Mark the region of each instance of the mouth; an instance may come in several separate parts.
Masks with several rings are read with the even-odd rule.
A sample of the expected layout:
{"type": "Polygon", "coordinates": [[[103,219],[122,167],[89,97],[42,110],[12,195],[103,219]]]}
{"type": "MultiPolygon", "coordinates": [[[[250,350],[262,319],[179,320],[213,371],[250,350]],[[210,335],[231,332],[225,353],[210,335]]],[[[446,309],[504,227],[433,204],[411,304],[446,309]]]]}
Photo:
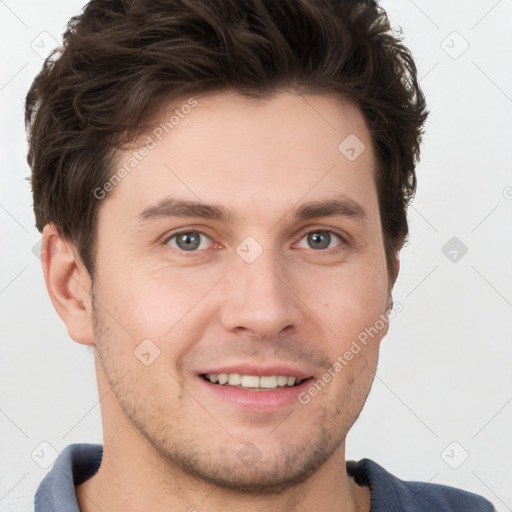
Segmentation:
{"type": "Polygon", "coordinates": [[[279,361],[264,364],[253,361],[241,361],[216,367],[202,368],[196,375],[206,401],[211,400],[223,407],[229,407],[234,412],[242,410],[246,412],[254,411],[258,413],[269,414],[300,405],[298,396],[309,387],[314,380],[312,369],[308,369],[304,364],[302,368],[279,361]]]}
{"type": "Polygon", "coordinates": [[[208,382],[218,386],[222,386],[236,388],[249,391],[257,391],[268,392],[297,387],[303,382],[312,378],[300,378],[295,376],[285,375],[267,375],[261,376],[236,373],[206,373],[199,376],[208,382]]]}

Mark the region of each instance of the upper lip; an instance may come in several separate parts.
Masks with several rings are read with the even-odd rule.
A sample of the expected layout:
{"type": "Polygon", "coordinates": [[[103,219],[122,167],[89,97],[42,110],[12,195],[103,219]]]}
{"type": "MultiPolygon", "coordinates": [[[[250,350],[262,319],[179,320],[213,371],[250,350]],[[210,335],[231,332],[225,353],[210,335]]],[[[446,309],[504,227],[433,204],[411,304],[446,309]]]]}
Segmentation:
{"type": "Polygon", "coordinates": [[[211,367],[204,371],[200,371],[199,374],[236,374],[256,376],[290,376],[295,377],[298,379],[306,379],[312,376],[312,374],[302,370],[295,368],[283,363],[281,364],[278,363],[270,365],[260,365],[253,363],[245,363],[241,364],[226,365],[215,367],[211,367]]]}

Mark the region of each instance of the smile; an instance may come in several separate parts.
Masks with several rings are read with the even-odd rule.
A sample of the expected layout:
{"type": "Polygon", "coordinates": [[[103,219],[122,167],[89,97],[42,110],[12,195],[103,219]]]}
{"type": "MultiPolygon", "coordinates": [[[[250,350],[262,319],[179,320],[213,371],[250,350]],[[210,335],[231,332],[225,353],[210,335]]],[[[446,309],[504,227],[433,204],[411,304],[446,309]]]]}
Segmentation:
{"type": "Polygon", "coordinates": [[[208,373],[201,376],[206,380],[212,383],[224,386],[231,386],[241,389],[245,389],[253,391],[272,391],[280,388],[293,387],[298,385],[305,379],[299,379],[293,376],[279,375],[260,376],[252,375],[244,375],[237,373],[230,373],[210,374],[208,373]]]}

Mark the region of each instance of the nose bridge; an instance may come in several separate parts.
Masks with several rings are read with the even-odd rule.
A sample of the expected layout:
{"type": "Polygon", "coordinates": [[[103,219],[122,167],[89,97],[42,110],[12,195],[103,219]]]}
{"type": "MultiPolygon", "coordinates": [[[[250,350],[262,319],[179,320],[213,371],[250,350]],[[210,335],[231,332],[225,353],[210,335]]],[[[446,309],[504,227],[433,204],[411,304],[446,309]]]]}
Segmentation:
{"type": "Polygon", "coordinates": [[[256,337],[261,338],[274,336],[287,327],[296,325],[300,317],[299,302],[290,289],[287,277],[289,273],[284,270],[284,265],[270,247],[265,249],[253,239],[247,239],[238,246],[233,268],[229,274],[223,293],[225,299],[222,317],[225,329],[230,330],[243,328],[253,332],[256,337]]]}

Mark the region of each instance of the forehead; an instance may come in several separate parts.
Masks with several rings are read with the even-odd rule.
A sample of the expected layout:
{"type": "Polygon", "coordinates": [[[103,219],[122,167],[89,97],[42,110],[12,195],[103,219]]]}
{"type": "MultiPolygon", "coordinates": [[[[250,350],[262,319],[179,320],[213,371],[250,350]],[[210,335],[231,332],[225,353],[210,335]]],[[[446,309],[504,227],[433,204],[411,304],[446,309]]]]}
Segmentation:
{"type": "Polygon", "coordinates": [[[134,148],[118,154],[115,170],[125,169],[106,202],[114,201],[127,219],[134,219],[169,195],[207,204],[225,204],[230,217],[250,216],[263,222],[264,216],[278,213],[277,204],[281,208],[321,198],[334,199],[340,194],[359,203],[365,203],[369,215],[376,215],[375,161],[369,133],[360,110],[340,95],[300,95],[292,93],[281,93],[268,98],[255,100],[233,92],[225,92],[208,96],[180,99],[161,110],[153,128],[142,136],[134,148]]]}

